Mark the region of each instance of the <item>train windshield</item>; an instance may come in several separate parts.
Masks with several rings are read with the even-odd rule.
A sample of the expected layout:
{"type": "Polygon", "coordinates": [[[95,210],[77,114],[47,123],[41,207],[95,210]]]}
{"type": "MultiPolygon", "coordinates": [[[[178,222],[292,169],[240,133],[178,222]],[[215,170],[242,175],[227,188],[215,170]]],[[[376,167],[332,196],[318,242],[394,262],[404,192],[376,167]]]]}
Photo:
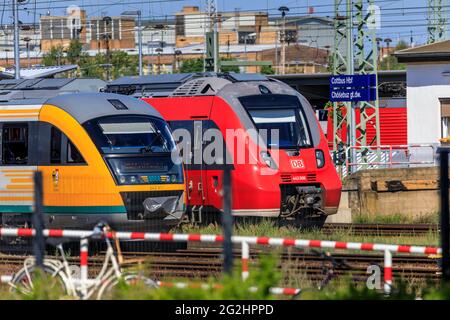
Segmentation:
{"type": "Polygon", "coordinates": [[[253,122],[256,128],[260,133],[261,137],[265,140],[268,147],[273,148],[287,149],[292,148],[305,148],[311,146],[311,142],[308,125],[297,97],[293,96],[277,95],[261,95],[239,98],[253,122]]]}
{"type": "Polygon", "coordinates": [[[125,117],[109,117],[88,121],[85,126],[93,137],[94,141],[103,154],[162,153],[169,153],[174,150],[175,146],[168,126],[163,121],[145,116],[129,116],[125,117]]]}

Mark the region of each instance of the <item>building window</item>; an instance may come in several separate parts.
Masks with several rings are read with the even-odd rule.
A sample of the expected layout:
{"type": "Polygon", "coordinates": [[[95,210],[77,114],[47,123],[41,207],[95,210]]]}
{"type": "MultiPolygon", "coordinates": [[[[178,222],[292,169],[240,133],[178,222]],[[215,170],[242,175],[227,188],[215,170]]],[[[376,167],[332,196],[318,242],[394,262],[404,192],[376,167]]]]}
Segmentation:
{"type": "Polygon", "coordinates": [[[450,99],[441,99],[441,138],[445,139],[446,138],[450,138],[450,99]]]}
{"type": "Polygon", "coordinates": [[[3,164],[16,164],[20,165],[27,164],[28,160],[28,124],[24,123],[13,123],[11,124],[4,124],[2,132],[2,154],[3,164]]]}

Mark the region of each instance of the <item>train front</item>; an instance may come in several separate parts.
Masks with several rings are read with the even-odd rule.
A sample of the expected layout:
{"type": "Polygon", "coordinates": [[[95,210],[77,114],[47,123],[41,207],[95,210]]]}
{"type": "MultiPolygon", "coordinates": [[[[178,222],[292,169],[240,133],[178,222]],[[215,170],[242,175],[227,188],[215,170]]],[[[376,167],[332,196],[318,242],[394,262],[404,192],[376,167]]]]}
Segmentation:
{"type": "MultiPolygon", "coordinates": [[[[314,225],[319,226],[323,224],[328,216],[337,213],[342,185],[335,169],[328,151],[327,142],[311,106],[303,96],[285,84],[273,81],[235,83],[223,88],[219,95],[231,105],[247,133],[248,138],[247,149],[249,155],[247,159],[253,159],[254,163],[235,164],[235,168],[240,172],[234,175],[233,213],[245,216],[251,209],[255,216],[278,216],[285,220],[293,220],[302,226],[314,225]]],[[[239,158],[235,151],[235,162],[239,158]]]]}

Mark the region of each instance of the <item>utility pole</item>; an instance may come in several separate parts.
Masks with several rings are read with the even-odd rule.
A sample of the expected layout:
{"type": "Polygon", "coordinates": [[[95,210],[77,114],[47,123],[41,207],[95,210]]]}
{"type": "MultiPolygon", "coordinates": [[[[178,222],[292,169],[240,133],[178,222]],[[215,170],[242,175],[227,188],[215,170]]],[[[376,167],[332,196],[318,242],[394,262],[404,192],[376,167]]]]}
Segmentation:
{"type": "Polygon", "coordinates": [[[281,13],[283,21],[282,35],[281,40],[282,38],[282,44],[281,65],[281,74],[285,74],[286,56],[286,13],[289,12],[289,8],[285,6],[282,6],[277,9],[281,12],[281,13]]]}
{"type": "Polygon", "coordinates": [[[206,34],[206,39],[205,37],[206,45],[206,55],[204,63],[205,67],[205,71],[210,71],[219,72],[220,68],[219,53],[219,44],[218,23],[217,8],[217,4],[216,0],[206,0],[206,4],[209,23],[209,30],[206,34]]]}
{"type": "MultiPolygon", "coordinates": [[[[335,0],[335,45],[333,55],[333,75],[358,74],[364,75],[375,74],[374,88],[378,86],[378,51],[375,20],[376,14],[373,0],[335,0]],[[354,44],[353,33],[354,24],[353,17],[354,11],[357,30],[356,41],[354,44]],[[347,49],[344,55],[340,50],[345,44],[347,49]],[[345,10],[345,14],[341,14],[345,10]]],[[[333,103],[333,147],[335,152],[340,152],[344,146],[380,146],[379,104],[378,97],[378,89],[376,95],[373,101],[364,101],[359,103],[360,117],[360,122],[356,125],[355,104],[350,102],[339,104],[333,103]],[[375,132],[375,136],[371,141],[367,141],[367,131],[370,126],[375,132]],[[342,141],[342,135],[345,124],[347,128],[347,141],[342,141]],[[340,107],[345,106],[345,113],[340,107]]],[[[357,151],[353,147],[351,155],[351,162],[355,163],[357,159],[357,151]]],[[[365,156],[367,150],[359,149],[361,153],[365,156]]],[[[351,165],[350,169],[355,168],[351,165]]]]}
{"type": "Polygon", "coordinates": [[[142,76],[143,74],[143,66],[142,47],[142,32],[141,23],[142,17],[141,10],[139,10],[137,11],[138,19],[138,41],[139,59],[139,76],[142,76]]]}
{"type": "Polygon", "coordinates": [[[142,52],[142,30],[141,26],[142,14],[141,10],[137,10],[135,11],[128,11],[122,12],[123,17],[124,16],[137,16],[138,20],[138,64],[139,76],[143,76],[142,52]]]}
{"type": "MultiPolygon", "coordinates": [[[[352,20],[350,16],[352,15],[351,10],[352,0],[335,0],[335,11],[334,32],[335,34],[333,56],[333,75],[341,75],[354,74],[352,51],[353,53],[352,20]]],[[[351,133],[352,103],[348,102],[339,103],[334,101],[333,106],[333,150],[336,152],[342,152],[344,147],[352,144],[351,133]],[[347,130],[347,141],[342,140],[343,133],[345,125],[347,130]],[[345,108],[345,110],[341,110],[341,106],[345,108]]]]}
{"type": "Polygon", "coordinates": [[[19,33],[19,23],[18,10],[19,0],[13,0],[13,5],[14,27],[14,52],[15,74],[15,79],[20,79],[20,57],[19,40],[20,42],[19,33]]]}
{"type": "Polygon", "coordinates": [[[447,29],[446,25],[447,23],[446,12],[447,4],[447,0],[428,0],[428,12],[427,16],[428,24],[428,42],[429,44],[446,40],[447,38],[447,29]]]}

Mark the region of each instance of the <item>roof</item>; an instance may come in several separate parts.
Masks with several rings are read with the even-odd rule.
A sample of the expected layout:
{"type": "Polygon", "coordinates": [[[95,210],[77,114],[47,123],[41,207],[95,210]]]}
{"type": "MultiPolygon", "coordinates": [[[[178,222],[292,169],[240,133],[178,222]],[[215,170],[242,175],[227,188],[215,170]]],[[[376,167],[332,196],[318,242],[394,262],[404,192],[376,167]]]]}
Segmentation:
{"type": "Polygon", "coordinates": [[[83,123],[91,119],[107,116],[118,115],[144,115],[153,116],[159,118],[163,118],[160,114],[146,102],[127,96],[109,93],[77,93],[75,94],[67,94],[61,95],[51,98],[46,101],[46,104],[54,105],[66,111],[80,123],[83,123]],[[127,109],[116,109],[110,100],[118,100],[124,104],[127,109]]]}
{"type": "Polygon", "coordinates": [[[43,99],[47,99],[63,93],[84,92],[97,92],[107,84],[102,80],[96,79],[68,78],[48,79],[44,79],[12,79],[0,81],[0,101],[7,102],[16,100],[43,99]]]}
{"type": "Polygon", "coordinates": [[[266,76],[259,74],[220,73],[206,72],[204,73],[192,73],[174,74],[158,75],[135,77],[122,77],[108,84],[104,91],[136,96],[138,97],[147,96],[158,97],[176,95],[176,96],[185,95],[213,95],[217,93],[217,90],[210,91],[209,89],[223,86],[226,79],[226,83],[264,81],[270,81],[266,76]]]}
{"type": "MultiPolygon", "coordinates": [[[[79,65],[64,65],[60,66],[48,66],[28,68],[20,68],[20,77],[24,79],[46,78],[56,76],[54,75],[72,70],[77,69],[79,65]]],[[[12,68],[8,68],[3,71],[0,71],[0,79],[13,79],[16,71],[12,68]]]]}
{"type": "Polygon", "coordinates": [[[395,55],[401,63],[416,62],[445,62],[450,61],[450,39],[445,41],[439,42],[402,50],[396,52],[395,55]]]}

